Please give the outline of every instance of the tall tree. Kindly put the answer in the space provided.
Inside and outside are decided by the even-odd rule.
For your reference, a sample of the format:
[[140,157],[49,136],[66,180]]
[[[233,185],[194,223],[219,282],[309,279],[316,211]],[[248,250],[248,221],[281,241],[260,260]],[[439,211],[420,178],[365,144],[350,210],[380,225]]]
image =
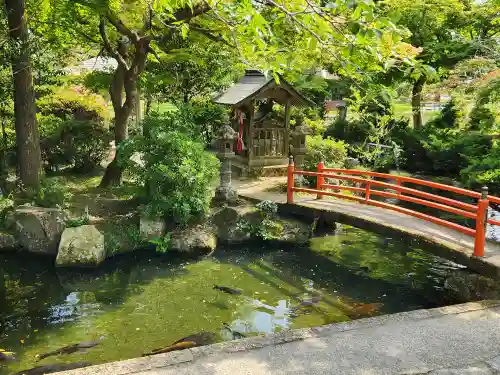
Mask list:
[[449,49],[455,38],[456,32],[451,21],[457,18],[464,10],[463,2],[459,0],[389,0],[387,3],[393,12],[399,15],[399,24],[408,28],[411,34],[407,40],[415,47],[420,48],[421,52],[417,57],[418,63],[406,71],[406,78],[410,80],[412,84],[411,100],[413,116],[413,126],[417,129],[423,126],[421,109],[422,93],[426,82],[435,78],[437,69],[440,63],[450,55]]
[[36,110],[32,71],[30,60],[30,53],[28,41],[29,34],[26,22],[26,12],[24,0],[5,0],[5,10],[8,22],[9,33],[11,44],[11,61],[13,80],[17,159],[18,163],[18,173],[23,184],[27,187],[35,187],[39,184],[41,175],[41,156],[39,136],[36,119]]
[[[216,43],[196,33],[192,33],[186,38],[178,37],[166,45],[160,44],[158,56],[160,57],[160,61],[149,61],[142,85],[147,96],[156,96],[175,103],[187,103],[196,98],[205,98],[231,85],[238,76],[243,73],[243,68],[239,65],[238,57],[233,48],[221,43]],[[162,53],[164,49],[168,53]]]
[[[379,69],[384,58],[392,55],[392,48],[384,49],[380,39],[388,37],[396,43],[400,40],[398,30],[389,20],[374,13],[375,5],[373,1],[332,0],[327,4],[319,0],[287,0],[283,1],[267,0],[246,1],[234,0],[219,2],[212,0],[181,0],[174,3],[167,0],[148,1],[140,0],[64,0],[56,3],[65,5],[64,15],[58,18],[57,23],[66,22],[69,28],[75,29],[77,23],[88,29],[92,26],[98,30],[106,54],[115,58],[118,64],[109,90],[115,114],[115,139],[117,146],[127,137],[127,123],[138,95],[138,79],[144,71],[150,54],[157,55],[157,46],[179,35],[185,38],[191,32],[196,32],[214,42],[220,42],[231,46],[247,64],[277,73],[302,66],[311,66],[311,61],[319,59],[334,62],[342,74],[362,74],[363,69]],[[121,182],[122,171],[115,158],[108,167],[100,186],[116,185]],[[89,39],[95,35],[84,33]]]
[[[480,3],[471,3],[467,0],[387,0],[386,5],[390,11],[399,18],[398,24],[407,28],[411,33],[407,40],[415,47],[420,49],[420,53],[416,58],[417,62],[405,71],[404,78],[412,83],[412,92],[411,97],[413,116],[413,126],[418,129],[423,126],[421,108],[422,94],[425,84],[446,76],[451,69],[459,62],[475,56],[486,56],[494,50],[492,41],[495,35],[499,32],[500,22],[498,22],[498,7],[490,0]],[[396,78],[402,78],[396,73]]]

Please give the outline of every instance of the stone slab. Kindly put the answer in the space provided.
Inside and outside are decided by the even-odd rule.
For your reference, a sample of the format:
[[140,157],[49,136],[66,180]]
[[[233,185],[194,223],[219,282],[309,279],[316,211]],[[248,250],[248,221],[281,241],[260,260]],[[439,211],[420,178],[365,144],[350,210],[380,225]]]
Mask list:
[[486,362],[490,367],[491,368],[499,372],[500,372],[500,355],[498,356],[486,361]]

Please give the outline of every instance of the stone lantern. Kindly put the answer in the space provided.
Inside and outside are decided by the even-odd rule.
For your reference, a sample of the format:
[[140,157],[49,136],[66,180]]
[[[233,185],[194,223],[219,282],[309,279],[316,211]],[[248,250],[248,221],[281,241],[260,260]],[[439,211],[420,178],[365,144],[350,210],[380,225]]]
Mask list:
[[235,156],[234,147],[235,141],[237,138],[237,132],[229,125],[225,124],[220,129],[216,136],[217,158],[221,161],[220,170],[220,185],[215,192],[215,200],[220,201],[232,201],[236,200],[238,195],[236,189],[232,188],[231,183],[231,176],[232,172],[231,159]]
[[304,160],[304,156],[307,150],[306,147],[306,136],[311,134],[311,130],[306,126],[302,123],[302,119],[298,117],[297,121],[297,125],[291,133],[292,154],[294,157],[296,167],[297,166],[301,166]]

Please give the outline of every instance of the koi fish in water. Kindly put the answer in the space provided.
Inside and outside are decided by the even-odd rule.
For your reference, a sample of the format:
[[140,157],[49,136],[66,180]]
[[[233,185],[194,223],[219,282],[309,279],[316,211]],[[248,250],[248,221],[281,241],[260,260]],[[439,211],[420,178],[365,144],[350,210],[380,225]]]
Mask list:
[[239,295],[243,292],[240,290],[224,286],[215,285],[213,289],[215,289],[223,292],[228,294]]
[[4,362],[13,361],[15,360],[15,354],[14,352],[10,352],[3,349],[0,349],[0,362]]
[[198,346],[196,342],[192,341],[185,341],[175,344],[162,348],[155,349],[151,352],[147,353],[145,353],[141,356],[147,356],[166,353],[173,351],[182,350],[192,348]]
[[372,316],[378,312],[380,312],[379,311],[383,305],[383,303],[370,303],[366,304],[360,303],[356,303],[348,307],[350,308],[347,310],[348,315],[351,315],[351,317],[361,317]]
[[143,354],[143,356],[147,356],[165,353],[178,350],[182,350],[195,347],[214,343],[216,339],[216,334],[209,332],[201,332],[183,338],[166,347],[154,349],[154,350],[148,353]]
[[60,348],[50,352],[36,355],[35,358],[39,361],[50,356],[65,354],[72,354],[78,352],[83,352],[87,349],[89,349],[98,345],[101,343],[102,337],[100,340],[88,342],[83,342],[76,344],[74,344]]
[[313,306],[318,303],[322,300],[322,295],[317,295],[319,296],[314,296],[309,299],[302,300],[300,304],[294,307],[290,308],[289,313],[290,317],[294,318],[298,316],[300,312],[305,313],[304,308],[307,307]]

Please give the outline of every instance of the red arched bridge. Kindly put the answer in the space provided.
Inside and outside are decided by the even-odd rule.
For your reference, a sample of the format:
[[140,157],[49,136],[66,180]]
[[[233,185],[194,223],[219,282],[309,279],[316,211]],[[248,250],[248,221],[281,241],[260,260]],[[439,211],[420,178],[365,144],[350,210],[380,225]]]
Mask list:
[[[474,256],[483,257],[485,252],[486,236],[486,224],[500,226],[500,220],[488,218],[488,208],[490,204],[500,204],[500,198],[489,195],[486,186],[481,193],[448,185],[415,178],[360,170],[328,168],[321,162],[317,165],[317,171],[296,170],[292,157],[288,166],[287,189],[287,204],[294,204],[294,192],[306,193],[315,195],[316,199],[321,199],[326,196],[348,200],[393,211],[421,219],[458,232],[474,237]],[[472,228],[431,215],[375,199],[374,196],[378,196],[400,200],[443,211],[468,219],[475,220],[475,224]],[[478,203],[473,204],[427,192],[418,189],[418,187],[427,187],[453,193]],[[307,188],[294,185],[295,176],[315,176],[317,181],[316,188]],[[347,181],[352,184],[343,184],[342,181]]]

